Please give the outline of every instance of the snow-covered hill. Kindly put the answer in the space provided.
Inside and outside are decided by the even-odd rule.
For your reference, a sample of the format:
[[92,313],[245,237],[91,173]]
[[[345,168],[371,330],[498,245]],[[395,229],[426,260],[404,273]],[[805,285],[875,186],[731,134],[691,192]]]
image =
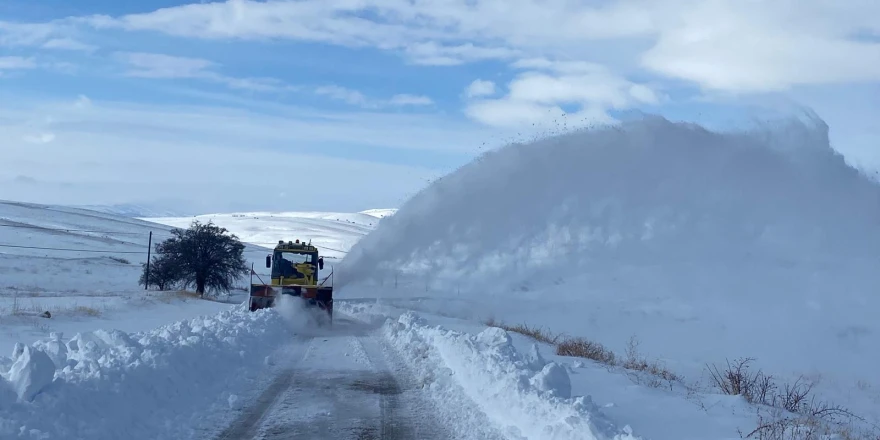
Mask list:
[[372,209],[368,210],[362,211],[360,213],[382,218],[393,215],[398,210],[394,209]]
[[[170,237],[171,226],[133,218],[123,215],[69,207],[6,201],[0,201],[0,350],[5,353],[17,342],[31,342],[55,332],[62,332],[69,338],[79,331],[93,330],[104,327],[129,331],[140,331],[204,313],[212,313],[228,308],[230,304],[197,300],[172,293],[145,291],[138,283],[143,264],[147,259],[147,249],[151,231],[153,244]],[[334,244],[347,243],[378,220],[365,215],[353,215],[348,222],[363,221],[366,226],[334,220],[324,222],[335,226],[322,229],[324,236]],[[245,258],[254,264],[259,274],[268,248],[250,243],[245,250]],[[342,240],[332,240],[333,231],[340,233]],[[292,225],[288,225],[287,233],[300,232]],[[301,232],[311,232],[303,221]],[[48,310],[52,318],[38,316]],[[239,292],[236,298],[241,303],[243,293]],[[190,219],[178,225],[186,228]]]
[[126,217],[138,218],[147,217],[172,217],[185,215],[185,213],[170,210],[162,208],[137,204],[114,204],[110,205],[88,205],[72,206],[78,208],[105,213],[118,215]]
[[622,354],[633,335],[646,357],[663,359],[669,368],[692,381],[705,380],[707,363],[718,364],[740,357],[756,357],[754,365],[788,383],[800,375],[817,380],[814,393],[880,424],[880,343],[878,250],[880,246],[880,186],[851,167],[829,145],[826,126],[820,121],[785,121],[770,129],[724,134],[653,117],[607,129],[575,133],[491,152],[426,188],[354,246],[340,267],[347,275],[338,285],[340,297],[397,298],[388,304],[457,317],[529,324],[565,334],[586,336]]
[[149,221],[175,227],[186,227],[195,220],[205,223],[210,221],[233,232],[244,242],[271,248],[280,240],[287,241],[299,240],[309,242],[318,247],[324,256],[331,259],[341,259],[354,244],[377,227],[382,218],[393,213],[391,209],[378,209],[356,213],[334,212],[248,212],[207,214],[190,217],[143,218]]

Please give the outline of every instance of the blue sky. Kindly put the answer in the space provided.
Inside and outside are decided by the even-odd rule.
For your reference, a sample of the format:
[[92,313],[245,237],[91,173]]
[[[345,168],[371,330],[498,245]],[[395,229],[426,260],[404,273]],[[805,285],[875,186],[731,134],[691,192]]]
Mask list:
[[397,206],[430,181],[465,163],[484,150],[560,127],[612,122],[641,111],[721,127],[757,108],[786,102],[811,107],[830,124],[833,145],[855,165],[880,168],[880,131],[875,116],[880,108],[880,21],[880,3],[864,0],[841,2],[814,0],[755,3],[736,0],[447,0],[440,2],[396,0],[332,0],[193,2],[172,1],[113,2],[104,0],[13,0],[0,3],[0,150],[0,198],[49,203],[89,204],[144,203],[191,212],[257,209],[286,210],[353,210]]

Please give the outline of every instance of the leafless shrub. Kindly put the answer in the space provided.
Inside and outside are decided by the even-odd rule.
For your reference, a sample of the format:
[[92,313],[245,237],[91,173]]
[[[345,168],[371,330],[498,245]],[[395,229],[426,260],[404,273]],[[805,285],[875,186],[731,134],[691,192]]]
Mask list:
[[740,358],[733,362],[727,361],[727,368],[722,371],[715,365],[707,366],[712,384],[725,394],[742,396],[747,402],[768,404],[772,403],[767,400],[775,387],[771,376],[767,376],[761,371],[751,372],[748,365],[755,359],[751,358]]
[[100,316],[102,313],[100,310],[94,307],[84,306],[77,306],[72,310],[76,313],[94,317]]
[[[856,429],[852,425],[852,421],[859,418],[854,416],[846,422],[833,420],[827,417],[827,413],[823,414],[799,414],[792,416],[786,416],[783,409],[778,408],[768,415],[758,414],[758,426],[747,434],[740,433],[740,437],[761,440],[880,440],[880,433]],[[848,411],[838,408],[834,409],[848,413]]]
[[814,387],[814,383],[806,383],[804,377],[800,376],[793,384],[784,384],[783,392],[775,396],[773,406],[779,407],[793,413],[802,413],[805,409],[806,400]]
[[561,338],[561,336],[552,333],[547,330],[537,327],[532,327],[525,324],[510,325],[490,319],[485,322],[486,326],[502,328],[507,331],[521,334],[541,342],[556,345]]
[[758,426],[752,431],[744,435],[740,431],[740,436],[747,439],[766,440],[824,440],[827,431],[821,425],[817,420],[813,419],[798,417],[785,417],[778,413],[774,413],[771,417],[767,417],[763,415],[759,415],[758,420]]
[[601,344],[584,338],[577,337],[573,338],[569,338],[557,344],[556,355],[578,357],[590,359],[611,366],[617,365],[617,358],[613,352]]
[[[668,382],[678,382],[682,380],[680,376],[661,365],[659,361],[649,361],[640,354],[638,350],[638,342],[635,337],[631,337],[627,345],[626,356],[622,366],[627,369],[646,372],[656,377],[664,380]],[[659,382],[651,386],[659,387]]]
[[761,440],[824,440],[829,439],[852,440],[880,440],[880,433],[859,433],[852,426],[854,421],[865,421],[843,407],[819,401],[810,396],[816,383],[800,376],[795,382],[783,385],[781,390],[771,375],[764,374],[761,370],[750,372],[749,365],[754,359],[744,358],[732,362],[727,361],[727,368],[722,371],[716,366],[708,367],[712,383],[725,394],[741,396],[750,403],[763,405],[772,408],[769,417],[759,411],[758,426],[743,437]]

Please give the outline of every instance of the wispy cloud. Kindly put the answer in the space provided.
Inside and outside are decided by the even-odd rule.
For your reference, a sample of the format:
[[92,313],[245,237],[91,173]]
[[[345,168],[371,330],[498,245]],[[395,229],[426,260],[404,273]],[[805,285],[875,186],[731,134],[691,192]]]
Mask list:
[[[494,84],[477,80],[464,91],[466,95],[475,99],[468,103],[466,114],[477,121],[494,126],[509,127],[530,123],[545,123],[565,114],[586,123],[606,123],[614,120],[605,112],[609,109],[622,109],[659,103],[659,97],[649,86],[632,82],[600,65],[585,62],[553,61],[546,59],[526,59],[516,62],[513,66],[526,69],[507,84],[507,95],[496,99],[477,99],[483,96],[494,93]],[[569,112],[562,107],[576,105],[576,110]]]
[[6,46],[10,47],[19,46],[36,46],[42,44],[61,31],[63,26],[53,23],[17,23],[5,21],[0,21],[0,46]]
[[494,82],[485,80],[477,79],[470,84],[465,91],[465,96],[469,98],[488,96],[494,94],[496,86]]
[[151,78],[195,78],[204,77],[208,73],[208,68],[215,67],[215,63],[204,59],[172,56],[153,53],[119,53],[118,55],[133,68],[126,73],[131,76]]
[[0,71],[5,70],[28,69],[32,69],[37,67],[37,64],[33,58],[26,58],[18,56],[6,56],[4,57],[0,57]]
[[26,142],[34,144],[46,144],[52,142],[55,138],[54,133],[42,133],[34,135],[26,135],[21,138]]
[[69,38],[54,38],[47,41],[41,45],[42,48],[47,49],[68,50],[73,51],[94,52],[99,48],[94,45],[88,44]]
[[393,106],[425,106],[433,104],[433,100],[426,96],[405,94],[399,94],[392,96],[388,103]]
[[274,78],[239,78],[223,75],[212,70],[219,65],[209,60],[198,58],[182,57],[153,53],[144,53],[122,52],[117,54],[130,68],[126,74],[134,77],[172,79],[179,78],[190,78],[206,80],[226,85],[230,88],[264,92],[279,91],[291,91],[299,89]]
[[319,86],[314,91],[316,94],[330,97],[332,99],[343,101],[349,104],[369,109],[379,109],[391,106],[423,106],[430,105],[434,102],[427,96],[404,94],[397,94],[388,99],[371,99],[365,96],[362,92],[337,85]]
[[431,42],[418,43],[406,46],[404,50],[406,55],[411,59],[412,63],[420,65],[449,66],[459,65],[475,61],[488,60],[508,60],[520,55],[520,51],[504,47],[481,47],[470,43],[458,45],[443,45],[430,41]]

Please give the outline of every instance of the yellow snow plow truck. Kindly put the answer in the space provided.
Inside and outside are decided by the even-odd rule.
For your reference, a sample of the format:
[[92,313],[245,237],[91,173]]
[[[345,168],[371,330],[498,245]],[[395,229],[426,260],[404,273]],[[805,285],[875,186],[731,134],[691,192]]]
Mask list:
[[319,271],[323,270],[324,264],[323,257],[319,256],[318,249],[310,244],[302,243],[298,240],[285,243],[282,239],[276,246],[272,254],[266,257],[266,267],[271,269],[271,278],[269,284],[251,282],[250,301],[249,307],[251,311],[274,306],[277,299],[282,295],[288,295],[301,298],[306,305],[325,311],[332,323],[333,302],[332,293],[333,293],[332,280],[330,285],[324,285],[332,277],[332,273],[320,281]]

